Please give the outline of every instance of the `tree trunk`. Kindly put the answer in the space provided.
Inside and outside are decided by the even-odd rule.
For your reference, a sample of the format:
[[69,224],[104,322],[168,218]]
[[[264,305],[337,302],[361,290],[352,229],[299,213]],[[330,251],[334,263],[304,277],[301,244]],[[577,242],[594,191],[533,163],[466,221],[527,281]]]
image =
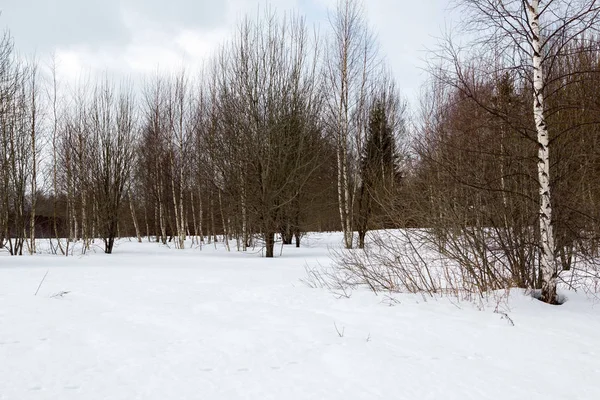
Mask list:
[[146,231],[146,236],[148,241],[150,241],[150,236],[149,225],[147,215],[147,205],[145,201],[144,204],[144,220]]
[[273,258],[274,256],[275,232],[265,232],[265,254],[266,258]]
[[160,236],[161,228],[160,222],[159,209],[158,204],[154,204],[154,219],[155,239],[155,243],[159,243],[161,239],[161,234]]
[[545,109],[543,93],[544,85],[544,78],[542,64],[542,55],[539,18],[539,0],[532,0],[527,6],[529,25],[532,36],[533,58],[533,113],[537,132],[538,150],[538,174],[540,205],[539,214],[540,268],[542,287],[541,300],[547,303],[557,304],[557,269],[554,251],[554,235],[552,223],[552,210],[550,190],[549,134],[544,113]]
[[166,226],[165,219],[164,211],[162,203],[162,201],[160,201],[158,206],[159,212],[159,219],[161,235],[161,240],[163,244],[166,244],[167,242]]
[[365,239],[366,233],[368,229],[369,219],[371,211],[371,207],[370,194],[366,187],[366,185],[364,181],[365,177],[363,177],[363,183],[361,183],[360,187],[358,203],[358,209],[357,228],[359,239],[358,247],[361,249],[364,249]]
[[[183,232],[184,228],[181,223],[182,216],[180,216],[180,205],[177,199],[175,186],[176,186],[175,178],[172,172],[171,183],[171,187],[175,225],[176,232],[177,238],[176,243],[176,248],[180,249],[184,249],[184,242],[180,239],[186,234]],[[174,148],[170,152],[170,162],[171,170],[175,173],[175,167],[173,157]],[[180,182],[180,187],[184,183]]]
[[228,252],[230,250],[227,227],[225,217],[223,210],[222,199],[221,191],[222,190],[218,189],[219,205],[222,219],[223,239]]
[[[293,235],[294,233],[296,247],[299,248],[300,246],[301,237],[300,220],[300,201],[297,196],[297,198],[295,204],[295,208],[293,222]],[[296,195],[299,196],[299,194]]]
[[114,235],[110,235],[110,237],[104,239],[105,245],[105,253],[108,254],[112,254],[113,249],[114,245]]
[[35,87],[36,79],[36,69],[34,68],[32,77],[31,106],[32,106],[31,113],[31,140],[32,162],[31,193],[32,198],[31,203],[30,228],[30,253],[32,254],[36,253],[35,232],[36,202],[37,198],[37,172],[36,127],[36,85]]
[[57,93],[56,70],[55,64],[53,62],[52,69],[53,88],[52,97],[53,127],[52,132],[52,151],[53,155],[52,162],[52,169],[53,191],[52,195],[53,215],[53,232],[58,244],[58,247],[62,254],[65,255],[65,251],[62,246],[61,238],[59,236],[57,220],[57,210],[58,206],[57,202],[58,194],[58,175],[57,140],[58,126],[57,103]]
[[128,196],[129,204],[133,222],[136,234],[137,240],[141,244],[142,240],[136,216],[130,191],[127,192]]
[[87,224],[87,216],[86,209],[87,205],[86,192],[86,188],[82,186],[81,190],[82,194],[81,195],[81,229],[83,241],[83,251],[89,249],[89,230]]
[[[247,251],[248,241],[247,215],[246,196],[245,184],[242,180],[241,201],[242,215],[242,239],[243,241],[242,248],[244,252]],[[244,179],[242,175],[242,179]]]
[[290,219],[286,218],[286,222],[283,225],[281,229],[281,233],[282,239],[284,245],[291,245],[293,241],[294,235],[294,231],[292,225],[289,220]]
[[351,225],[349,219],[348,201],[349,193],[347,178],[347,171],[345,159],[346,146],[342,145],[342,140],[347,140],[344,138],[339,138],[339,148],[337,152],[338,182],[338,199],[341,224],[344,237],[344,244],[347,249],[352,248],[353,234]]
[[199,217],[198,224],[200,240],[200,244],[204,242],[203,219],[203,211],[202,194],[200,193],[199,192],[198,197]]
[[209,199],[210,219],[210,232],[208,232],[208,242],[210,245],[211,241],[211,237],[215,243],[217,242],[217,238],[215,225],[214,208],[214,204],[212,192]]
[[189,235],[192,236],[192,245],[194,244],[194,240],[198,240],[198,244],[199,243],[198,232],[198,228],[195,209],[194,200],[193,189],[194,188],[190,189],[190,200],[192,216],[193,226],[193,235]]

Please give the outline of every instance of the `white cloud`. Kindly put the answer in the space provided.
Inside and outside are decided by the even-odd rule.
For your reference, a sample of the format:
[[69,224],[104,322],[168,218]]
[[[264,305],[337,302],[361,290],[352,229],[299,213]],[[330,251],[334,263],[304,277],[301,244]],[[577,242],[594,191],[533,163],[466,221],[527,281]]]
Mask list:
[[[338,0],[224,0],[217,2],[210,0],[147,0],[92,0],[88,3],[80,0],[61,0],[54,8],[45,0],[5,0],[0,24],[11,22],[18,49],[27,54],[35,53],[42,59],[55,50],[59,61],[59,76],[72,80],[84,73],[89,74],[107,73],[124,77],[154,73],[158,70],[178,69],[184,66],[190,71],[198,69],[221,43],[232,35],[238,22],[246,15],[255,16],[268,6],[279,13],[295,10],[306,15],[309,24],[321,23],[320,32],[328,30],[327,7],[333,8]],[[406,0],[363,0],[370,25],[378,34],[381,50],[389,64],[402,91],[414,101],[425,75],[421,69],[425,67],[425,47],[433,47],[448,20],[447,0],[410,1]]]

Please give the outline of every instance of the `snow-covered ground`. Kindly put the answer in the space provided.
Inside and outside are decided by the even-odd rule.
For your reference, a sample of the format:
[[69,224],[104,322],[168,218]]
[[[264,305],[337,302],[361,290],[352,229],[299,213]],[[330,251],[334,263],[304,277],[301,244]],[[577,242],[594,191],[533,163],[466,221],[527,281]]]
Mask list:
[[[350,298],[337,298],[325,289],[311,289],[299,280],[306,277],[305,266],[329,265],[329,248],[342,242],[339,234],[312,235],[305,239],[303,248],[286,247],[281,258],[265,259],[258,254],[227,253],[221,246],[179,251],[148,242],[120,241],[112,256],[100,252],[66,258],[49,255],[14,257],[0,256],[0,399],[15,400],[43,399],[78,400],[113,399],[261,399],[293,400],[298,399],[461,399],[600,399],[600,307],[583,295],[567,292],[568,301],[562,306],[547,306],[515,290],[499,307],[509,315],[494,313],[495,303],[481,312],[475,305],[446,298],[434,300],[415,295],[377,296],[367,291],[355,291]],[[36,297],[34,293],[47,270],[48,274]]]

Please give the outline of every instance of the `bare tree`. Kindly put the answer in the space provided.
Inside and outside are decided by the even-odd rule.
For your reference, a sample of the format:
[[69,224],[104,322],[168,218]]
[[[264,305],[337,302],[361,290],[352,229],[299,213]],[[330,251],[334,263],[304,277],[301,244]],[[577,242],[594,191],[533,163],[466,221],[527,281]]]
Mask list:
[[288,221],[290,207],[297,201],[303,189],[320,163],[319,144],[323,139],[320,127],[321,94],[318,87],[316,46],[311,49],[305,22],[301,17],[293,16],[279,20],[270,11],[256,21],[246,19],[241,25],[235,39],[217,56],[212,82],[209,130],[205,136],[213,170],[212,181],[217,191],[223,228],[226,241],[229,233],[241,232],[242,250],[247,247],[250,232],[260,233],[265,243],[266,257],[274,257],[275,236]]
[[39,125],[38,100],[39,91],[38,86],[38,68],[36,62],[31,62],[29,69],[29,76],[27,84],[28,92],[28,108],[30,132],[31,175],[30,180],[30,208],[29,243],[29,250],[30,254],[36,253],[36,208],[38,187],[37,183],[38,175],[38,158],[40,149],[38,145],[39,139],[38,129]]
[[51,171],[52,189],[51,193],[52,199],[52,232],[57,242],[58,250],[52,246],[54,252],[60,250],[61,254],[66,255],[59,233],[58,226],[58,208],[59,186],[59,136],[59,109],[58,86],[55,55],[53,57],[50,66],[52,83],[47,95],[50,104],[52,116],[51,139],[52,150]]
[[[538,0],[510,0],[506,1],[484,0],[458,0],[458,4],[465,16],[465,27],[468,32],[474,32],[477,36],[473,44],[482,49],[494,49],[503,61],[501,65],[505,68],[517,71],[530,82],[533,98],[531,115],[535,125],[537,147],[537,176],[539,196],[539,236],[540,268],[542,285],[541,300],[550,303],[557,303],[556,288],[559,269],[556,257],[555,238],[553,227],[553,206],[551,192],[551,136],[549,121],[550,110],[547,105],[547,98],[557,93],[551,90],[554,77],[554,68],[561,57],[565,56],[570,44],[577,40],[584,40],[585,36],[596,27],[600,11],[600,7],[595,0],[552,0],[547,2]],[[458,78],[465,77],[462,70],[456,70]],[[450,55],[456,61],[455,54]]]
[[167,126],[167,137],[169,160],[171,171],[171,189],[175,224],[177,236],[176,247],[182,250],[185,246],[186,230],[185,198],[184,193],[187,186],[189,163],[189,154],[193,128],[190,107],[192,103],[190,96],[188,78],[183,70],[167,86],[166,108]]
[[25,63],[13,54],[12,38],[6,32],[0,41],[0,167],[2,199],[0,204],[0,245],[6,247],[12,255],[22,255],[25,244],[29,245],[30,252],[35,252],[35,204],[37,192],[37,116],[37,67],[35,63]]
[[372,89],[371,80],[378,62],[374,38],[367,25],[360,0],[339,0],[335,11],[329,19],[333,33],[327,48],[325,64],[325,89],[328,94],[328,117],[331,122],[329,129],[336,143],[338,201],[340,218],[346,248],[351,248],[353,244],[353,222],[354,200],[360,177],[353,175],[357,167],[368,119],[368,111],[367,102]]
[[15,85],[13,59],[13,45],[12,38],[8,32],[5,32],[0,40],[0,176],[1,182],[0,219],[0,247],[4,247],[7,241],[10,241],[9,221],[10,219],[10,191],[9,187],[10,183],[9,174],[10,163],[9,136],[10,105],[13,100],[16,90]]
[[146,207],[154,211],[154,229],[157,241],[167,244],[167,228],[168,192],[167,184],[171,181],[170,174],[170,165],[168,151],[167,132],[165,109],[165,92],[167,83],[163,77],[157,77],[154,81],[144,87],[144,100],[142,112],[144,122],[138,150],[139,165],[136,169],[136,176],[144,191]]
[[106,253],[112,253],[115,240],[118,236],[118,225],[122,202],[128,188],[131,177],[131,171],[135,161],[134,150],[137,133],[137,127],[133,95],[129,86],[124,86],[117,95],[114,89],[107,81],[96,85],[89,109],[89,128],[91,136],[89,155],[91,167],[91,180],[95,201],[97,205],[96,216],[98,223],[99,236],[103,239]]

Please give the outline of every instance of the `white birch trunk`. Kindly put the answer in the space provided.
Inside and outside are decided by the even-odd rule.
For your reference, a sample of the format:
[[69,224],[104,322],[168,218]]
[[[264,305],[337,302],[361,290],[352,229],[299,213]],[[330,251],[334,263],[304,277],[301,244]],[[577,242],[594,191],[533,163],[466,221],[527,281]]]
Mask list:
[[173,157],[173,150],[171,150],[170,161],[171,171],[173,172],[171,175],[171,188],[173,204],[173,208],[176,228],[177,232],[176,248],[181,249],[183,248],[180,241],[181,235],[181,231],[182,229],[180,225],[179,212],[179,205],[177,199],[175,185],[175,180],[174,175],[175,169]]
[[62,255],[66,255],[62,245],[61,238],[59,238],[57,222],[57,199],[59,190],[58,189],[58,160],[57,156],[58,124],[57,99],[57,91],[56,68],[55,61],[53,58],[52,71],[52,114],[53,118],[52,139],[52,170],[53,200],[53,233],[57,241],[58,247]]
[[[185,240],[187,236],[187,231],[186,226],[187,224],[185,212],[183,205],[183,178],[180,184],[179,187],[179,248],[181,249],[185,248]],[[183,171],[181,174],[181,179],[183,176]]]
[[157,243],[161,241],[161,229],[160,218],[159,207],[158,203],[155,203],[154,207],[154,211],[155,225],[154,224],[156,240]]
[[147,215],[147,206],[145,202],[144,205],[144,220],[146,231],[146,237],[149,242],[150,242],[150,236],[149,225]]
[[98,218],[97,220],[98,210],[98,206],[97,201],[96,199],[92,199],[92,215],[96,217],[91,218],[91,233],[90,237],[91,243],[94,243],[97,231],[97,224]]
[[136,216],[135,211],[132,200],[130,191],[127,192],[127,193],[133,222],[136,234],[137,240],[140,244],[142,240]]
[[532,59],[533,67],[533,113],[537,132],[538,150],[538,175],[540,202],[539,217],[540,239],[540,268],[542,284],[542,301],[550,303],[556,302],[557,268],[554,254],[555,248],[552,221],[552,210],[550,190],[549,135],[544,113],[544,99],[543,95],[544,79],[542,64],[542,54],[539,19],[540,15],[539,0],[532,0],[527,3],[527,8],[533,55]]
[[353,235],[351,217],[349,208],[350,190],[348,180],[347,160],[348,154],[347,139],[348,141],[348,114],[346,73],[342,72],[342,91],[340,99],[338,145],[337,157],[338,179],[338,200],[341,223],[344,236],[344,244],[347,249],[352,248]]
[[208,205],[209,209],[209,215],[206,217],[208,218],[207,225],[208,223],[207,232],[207,243],[210,244],[212,243],[212,239],[214,230],[214,219],[213,204],[212,193],[209,197],[209,201]]
[[66,242],[65,256],[68,256],[70,244],[73,240],[75,234],[74,231],[74,220],[73,216],[74,212],[72,189],[71,169],[70,156],[67,163],[67,221],[69,228],[69,236]]
[[181,249],[185,249],[185,242],[187,235],[187,220],[185,211],[184,206],[184,202],[183,179],[183,170],[180,175],[181,179],[180,188],[180,192],[179,201],[180,199],[179,208],[180,221],[179,226],[180,226],[179,233],[179,244]]
[[200,242],[201,245],[204,241],[203,220],[203,209],[202,196],[200,192],[198,195],[199,218],[198,223]]
[[35,75],[36,71],[34,69],[32,80],[32,92],[31,90],[32,101],[31,118],[32,116],[31,127],[31,141],[32,163],[31,192],[32,197],[30,221],[30,253],[33,254],[36,252],[35,233],[36,202],[37,198],[37,160],[36,137],[36,92],[35,81],[36,77]]
[[159,200],[158,208],[159,214],[159,219],[161,238],[161,243],[166,244],[167,237],[166,236],[166,229],[164,208],[162,202],[162,200]]
[[221,191],[220,188],[218,192],[219,198],[219,205],[222,219],[223,239],[224,240],[227,251],[230,252],[230,248],[228,236],[228,231],[224,214],[223,210],[222,199]]
[[242,210],[242,248],[244,252],[247,251],[248,236],[247,219],[246,193],[244,183],[242,183],[241,206]]
[[340,139],[338,139],[337,162],[337,171],[338,179],[337,183],[338,189],[338,202],[340,218],[342,230],[344,234],[344,242],[346,245],[346,230],[344,210],[344,186],[342,168],[342,159],[341,150]]
[[83,248],[84,252],[90,248],[89,231],[87,224],[87,213],[86,209],[87,207],[86,188],[82,188],[81,199],[82,204],[81,205],[81,229],[83,241]]
[[193,227],[193,234],[189,236],[193,237],[192,238],[192,245],[194,245],[196,240],[200,241],[199,240],[198,235],[198,228],[195,209],[194,202],[194,200],[193,189],[190,189],[190,202],[192,215]]
[[[342,171],[344,178],[344,197],[345,229],[344,233],[345,245],[347,249],[351,249],[353,244],[353,235],[352,218],[351,205],[350,186],[348,180],[348,176],[347,157],[342,158]],[[344,147],[345,151],[347,149]]]
[[85,162],[85,148],[81,132],[79,138],[80,164],[81,170],[80,172],[81,178],[84,183],[80,189],[81,191],[81,227],[83,242],[83,250],[84,252],[90,248],[89,231],[87,224],[87,201],[86,194],[87,190],[86,185],[87,183],[85,179],[86,175],[85,170],[86,167]]
[[[180,181],[179,188],[179,212],[178,233],[179,249],[185,249],[186,231],[186,217],[184,207],[184,171],[183,167],[180,161],[179,170],[179,177]],[[184,158],[183,149],[183,143],[182,136],[180,136],[179,144],[180,158]],[[182,131],[180,131],[179,135],[183,135]]]

